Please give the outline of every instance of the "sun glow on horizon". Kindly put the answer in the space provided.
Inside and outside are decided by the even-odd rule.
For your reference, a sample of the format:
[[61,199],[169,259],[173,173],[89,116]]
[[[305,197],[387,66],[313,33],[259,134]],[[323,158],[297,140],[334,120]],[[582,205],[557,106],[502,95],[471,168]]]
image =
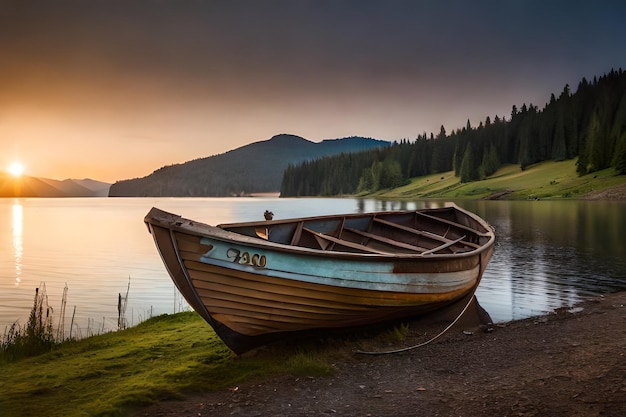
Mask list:
[[18,177],[22,176],[24,172],[24,165],[19,162],[12,162],[8,167],[8,172],[13,176],[17,178]]

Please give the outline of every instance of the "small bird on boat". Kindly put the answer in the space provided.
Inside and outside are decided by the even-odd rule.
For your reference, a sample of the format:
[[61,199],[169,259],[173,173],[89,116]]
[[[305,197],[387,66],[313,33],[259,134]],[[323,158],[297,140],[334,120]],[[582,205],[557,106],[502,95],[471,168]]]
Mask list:
[[264,215],[265,220],[272,220],[274,215],[273,212],[269,211],[270,210],[265,210]]

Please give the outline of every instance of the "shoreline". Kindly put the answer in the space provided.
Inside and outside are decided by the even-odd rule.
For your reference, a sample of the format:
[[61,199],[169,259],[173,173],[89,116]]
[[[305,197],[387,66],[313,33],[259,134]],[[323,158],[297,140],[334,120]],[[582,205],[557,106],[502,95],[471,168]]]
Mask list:
[[[378,356],[346,354],[337,361],[334,374],[327,377],[306,377],[284,376],[270,378],[219,391],[191,394],[179,401],[164,401],[136,411],[134,417],[159,415],[163,417],[202,416],[256,416],[275,415],[304,416],[326,414],[346,416],[389,416],[438,415],[473,416],[511,415],[534,416],[626,416],[626,291],[589,298],[571,307],[561,308],[550,314],[497,324],[489,331],[467,330],[468,323],[458,323],[437,341],[406,353]],[[402,344],[410,344],[424,336],[411,329]]]

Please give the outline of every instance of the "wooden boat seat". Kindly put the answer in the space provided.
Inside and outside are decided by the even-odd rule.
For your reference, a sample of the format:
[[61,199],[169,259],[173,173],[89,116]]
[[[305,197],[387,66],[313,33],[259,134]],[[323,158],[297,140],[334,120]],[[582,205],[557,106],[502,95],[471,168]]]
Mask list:
[[425,255],[434,254],[434,253],[449,247],[457,243],[462,242],[465,237],[467,236],[463,236],[455,240],[452,240],[437,247],[426,251],[421,254]]
[[303,227],[303,223],[305,222],[300,221],[297,225],[291,240],[291,245],[294,246],[300,241],[300,238],[302,233]]
[[329,250],[333,244],[336,244],[358,250],[365,253],[386,254],[392,254],[392,252],[381,251],[370,247],[338,238],[308,229],[303,227],[302,230],[313,235],[316,239],[322,250]]
[[444,219],[434,216],[421,212],[417,211],[416,214],[417,215],[442,223],[471,232],[473,234],[481,236],[486,236],[490,234],[487,232],[482,233],[475,229],[456,222]]
[[425,248],[421,247],[402,242],[387,238],[374,234],[360,230],[351,228],[346,228],[347,231],[360,235],[369,239],[375,240],[383,243],[388,245],[409,250],[414,252],[421,253],[428,250]]
[[[462,244],[476,249],[480,247],[480,245],[471,242],[460,240],[455,241],[433,233],[425,231],[419,230],[404,226],[381,219],[376,217],[372,220],[383,225],[394,228],[410,233],[429,238],[440,242],[444,244],[453,243],[462,243]],[[452,223],[455,225],[461,226],[456,223]],[[463,235],[463,239],[467,238]],[[450,244],[445,247],[451,246]]]

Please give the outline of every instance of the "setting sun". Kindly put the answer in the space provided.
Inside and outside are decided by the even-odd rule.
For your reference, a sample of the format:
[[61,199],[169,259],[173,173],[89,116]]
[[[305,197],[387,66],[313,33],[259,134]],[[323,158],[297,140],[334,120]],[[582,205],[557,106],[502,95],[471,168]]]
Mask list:
[[20,163],[19,162],[15,162],[11,164],[10,164],[8,168],[8,172],[15,177],[19,177],[23,174],[24,170],[24,166]]

